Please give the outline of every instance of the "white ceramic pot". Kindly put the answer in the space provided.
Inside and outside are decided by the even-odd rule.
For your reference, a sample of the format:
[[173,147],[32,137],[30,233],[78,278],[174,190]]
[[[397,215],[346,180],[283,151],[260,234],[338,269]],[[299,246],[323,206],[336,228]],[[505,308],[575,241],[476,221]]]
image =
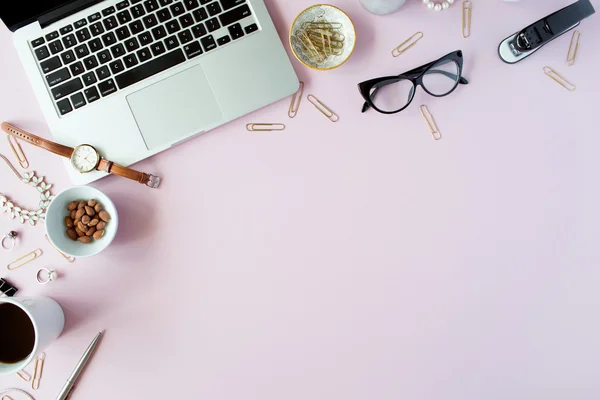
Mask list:
[[359,0],[361,4],[365,9],[374,14],[381,15],[385,15],[390,14],[398,10],[405,2],[405,0]]

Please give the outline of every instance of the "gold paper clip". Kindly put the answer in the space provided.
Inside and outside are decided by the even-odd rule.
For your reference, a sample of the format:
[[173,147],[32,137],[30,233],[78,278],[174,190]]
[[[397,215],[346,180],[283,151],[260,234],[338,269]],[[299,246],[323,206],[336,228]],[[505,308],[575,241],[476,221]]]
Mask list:
[[567,58],[567,62],[568,66],[570,66],[574,65],[577,55],[579,45],[580,37],[580,31],[576,29],[573,34],[570,45]]
[[551,78],[562,86],[566,89],[570,91],[574,91],[576,90],[576,86],[568,81],[568,80],[548,66],[547,66],[543,68],[545,74]]
[[68,256],[59,250],[50,240],[47,234],[45,236],[46,239],[57,252],[70,263],[72,263],[76,261],[76,260],[74,257],[70,256]]
[[470,0],[466,0],[463,2],[462,25],[462,33],[464,38],[468,38],[470,36],[471,32],[471,22],[472,8],[472,4]]
[[433,117],[426,105],[421,105],[419,108],[422,115],[425,120],[430,131],[432,135],[435,140],[439,140],[442,138],[441,134]]
[[392,50],[392,55],[393,57],[397,57],[399,56],[415,45],[424,35],[422,32],[418,32]]
[[40,257],[43,253],[43,251],[39,248],[15,260],[7,265],[7,269],[10,271],[14,270]]
[[250,123],[246,125],[247,132],[248,131],[254,132],[263,131],[263,132],[270,131],[281,131],[285,130],[285,126],[284,124],[276,123]]
[[41,353],[35,361],[34,368],[34,373],[32,383],[32,389],[35,390],[39,389],[40,383],[42,377],[42,373],[44,364],[45,357],[45,353]]
[[6,395],[5,395],[0,399],[3,400],[13,400],[10,396]]
[[17,139],[8,134],[7,139],[10,147],[17,160],[21,167],[21,168],[25,169],[29,167],[29,162],[22,149]]
[[31,380],[31,375],[24,370],[20,370],[22,371],[18,371],[17,374],[23,381],[28,382]]
[[290,106],[288,110],[288,114],[289,118],[294,118],[297,114],[303,95],[304,86],[304,82],[300,81],[300,85],[298,90],[292,97],[291,103]]
[[333,122],[337,122],[339,120],[339,116],[333,111],[313,95],[309,94],[306,99],[312,104],[324,115],[331,121]]

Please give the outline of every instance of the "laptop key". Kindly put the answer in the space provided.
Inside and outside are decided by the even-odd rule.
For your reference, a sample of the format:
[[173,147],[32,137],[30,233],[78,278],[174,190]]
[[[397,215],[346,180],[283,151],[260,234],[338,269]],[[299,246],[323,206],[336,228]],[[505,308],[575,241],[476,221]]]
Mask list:
[[32,41],[31,42],[32,47],[38,47],[43,44],[45,43],[45,39],[42,37],[39,38]]
[[122,26],[118,28],[117,29],[115,32],[119,40],[122,41],[131,36],[131,34],[127,26]]
[[172,34],[180,30],[181,29],[179,24],[177,20],[171,20],[173,21],[169,21],[166,25],[167,30],[169,34]]
[[72,111],[73,110],[69,101],[69,99],[65,99],[58,102],[57,103],[57,107],[61,115],[64,115]]
[[88,29],[86,28],[85,28],[78,30],[76,33],[76,35],[80,43],[82,43],[90,39],[91,37],[91,35]]
[[80,78],[76,78],[72,80],[62,84],[58,86],[51,90],[54,100],[58,100],[73,93],[82,89],[83,85]]
[[147,31],[137,36],[141,46],[144,46],[151,43],[153,40],[150,32]]
[[173,15],[174,16],[178,16],[184,13],[185,11],[183,4],[184,3],[179,2],[170,6],[170,9]]
[[82,27],[86,25],[87,25],[87,21],[84,17],[84,19],[79,20],[74,23],[75,28],[77,29]]
[[87,104],[82,93],[81,92],[73,95],[70,98],[74,108],[77,109]]
[[152,57],[150,50],[147,48],[143,48],[136,53],[140,61],[141,62],[142,62],[146,61]]
[[131,21],[132,21],[132,17],[129,11],[127,10],[125,10],[117,14],[117,18],[120,24],[125,24]]
[[230,42],[231,42],[231,38],[227,35],[217,39],[217,42],[219,46],[225,45],[226,44]]
[[46,74],[53,71],[62,66],[59,56],[55,56],[43,62],[40,64],[40,68],[41,66],[43,72]]
[[203,5],[205,5],[211,2],[213,0],[200,0],[200,4]]
[[173,0],[159,0],[160,5],[163,7],[165,7],[173,2]]
[[165,8],[158,11],[157,14],[158,19],[161,23],[167,21],[172,18],[171,14],[168,8]]
[[165,53],[166,50],[162,42],[155,42],[157,43],[153,43],[150,47],[152,52],[154,56],[157,56],[162,54]]
[[49,57],[50,55],[48,48],[45,46],[43,46],[36,49],[35,48],[35,53],[38,60],[40,61],[45,59]]
[[102,10],[102,13],[104,17],[105,17],[116,12],[115,7],[112,7],[112,6]]
[[105,81],[98,84],[98,88],[102,96],[105,97],[117,91],[117,88],[113,79],[109,79]]
[[241,24],[237,23],[236,24],[229,26],[228,29],[232,39],[235,40],[240,38],[244,36],[244,32],[242,28]]
[[82,79],[85,85],[85,86],[89,86],[97,82],[97,79],[93,71],[90,71],[82,76]]
[[76,76],[81,74],[85,72],[83,65],[81,62],[75,62],[77,63],[73,64],[69,67],[73,76]]
[[158,23],[157,19],[156,18],[153,14],[149,15],[148,15],[143,18],[144,24],[147,30],[157,25]]
[[109,65],[113,74],[117,74],[124,71],[124,69],[125,69],[122,61],[120,60],[116,60],[112,62]]
[[123,58],[123,62],[124,62],[126,68],[131,68],[139,63],[138,62],[138,61],[135,54],[132,53]]
[[84,93],[87,99],[88,103],[91,103],[101,98],[98,91],[96,87],[92,87],[84,91]]
[[116,43],[117,40],[115,34],[112,32],[110,32],[102,36],[102,40],[104,44],[105,47],[107,47],[111,46]]
[[171,50],[179,46],[179,42],[176,36],[174,35],[164,40],[165,45],[167,49],[167,50]]
[[83,45],[78,46],[74,49],[75,53],[79,59],[86,56],[90,54],[89,50],[86,44],[81,44]]
[[217,18],[213,18],[207,21],[206,20],[206,25],[210,33],[211,32],[212,32],[219,29],[222,26],[220,26],[218,21]]
[[129,6],[129,1],[122,1],[116,4],[116,6],[117,10],[121,10]]
[[97,54],[98,59],[100,63],[100,64],[104,64],[112,60],[112,57],[108,49],[105,49]]
[[246,1],[244,0],[220,0],[222,6],[225,11],[226,9],[226,11],[239,5],[240,5]]
[[124,48],[123,44],[119,43],[111,48],[111,52],[114,58],[119,58],[124,55],[126,54],[125,47]]
[[156,11],[159,7],[157,0],[148,0],[143,3],[145,8],[148,13]]
[[111,76],[109,68],[106,66],[104,66],[99,68],[95,71],[98,78],[101,81]]
[[210,16],[214,16],[222,12],[222,10],[218,2],[214,1],[216,2],[211,3],[206,7],[208,11]]
[[219,16],[221,23],[224,26],[230,25],[238,21],[251,15],[251,11],[248,5],[244,3],[244,5],[231,10],[224,13]]
[[125,44],[125,46],[128,52],[131,52],[138,49],[140,47],[139,43],[136,38],[131,38],[124,42]]
[[199,7],[199,3],[198,0],[184,0],[185,8],[186,6],[187,11],[191,11],[196,8]]
[[200,22],[205,20],[208,18],[208,14],[205,8],[204,7],[199,9],[198,9],[193,12],[194,17],[196,20],[196,22]]
[[63,82],[65,82],[72,77],[71,76],[71,75],[68,69],[69,68],[63,68],[46,76],[47,84],[51,87]]
[[75,61],[76,59],[74,54],[73,51],[69,50],[60,55],[60,56],[62,60],[65,65]]
[[97,67],[99,64],[97,59],[96,56],[93,55],[83,60],[84,65],[85,65],[87,70],[90,70]]
[[190,42],[192,39],[193,41],[192,35],[189,29],[187,29],[178,33],[178,37],[181,43],[184,44]]
[[211,35],[208,36],[201,39],[201,42],[204,48],[207,52],[212,50],[216,48],[217,46],[213,36]]
[[101,40],[98,38],[91,40],[88,44],[92,52],[96,52],[100,50],[104,47],[102,44]]
[[105,31],[103,26],[101,22],[98,22],[91,25],[90,26],[90,30],[93,36],[97,36],[102,34]]
[[188,14],[181,16],[179,19],[180,22],[182,27],[185,28],[190,26],[194,24],[194,20],[191,14]]
[[198,56],[202,54],[203,52],[200,42],[196,41],[195,41],[191,43],[190,43],[184,47],[184,50],[188,59],[190,59]]
[[73,29],[74,29],[72,25],[67,25],[59,30],[62,35],[65,35],[73,31]]
[[200,23],[192,28],[192,32],[193,32],[195,38],[199,38],[207,34],[208,33],[204,25],[205,24]]
[[62,51],[63,50],[63,46],[61,42],[58,40],[55,41],[48,44],[49,48],[52,54],[56,54]]
[[155,40],[159,40],[167,36],[167,33],[164,27],[163,26],[159,26],[151,30]]
[[70,34],[62,38],[62,40],[65,47],[65,48],[69,48],[75,46],[77,43],[77,41],[74,34]]
[[141,21],[135,21],[130,24],[129,23],[129,28],[133,36],[143,31],[144,29],[144,27]]
[[186,61],[186,57],[181,49],[177,49],[169,53],[167,53],[148,62],[140,65],[121,74],[115,77],[118,87],[121,89],[125,88],[145,79],[175,66]]
[[101,15],[100,13],[96,13],[94,14],[93,14],[88,17],[88,21],[91,23],[97,21],[101,19]]
[[59,37],[59,35],[58,31],[54,31],[50,33],[49,33],[45,36],[46,40],[50,41],[55,39]]
[[142,16],[146,13],[142,5],[137,5],[131,8],[131,12],[133,16],[133,18],[138,18]]
[[107,31],[113,29],[117,27],[118,25],[117,19],[113,16],[112,16],[103,20],[104,27],[105,27]]

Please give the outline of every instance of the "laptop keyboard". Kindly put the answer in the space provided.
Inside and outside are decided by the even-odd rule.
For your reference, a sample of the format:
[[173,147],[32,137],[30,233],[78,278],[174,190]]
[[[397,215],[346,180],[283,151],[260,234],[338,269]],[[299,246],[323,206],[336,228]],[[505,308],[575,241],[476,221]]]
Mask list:
[[119,3],[30,42],[32,49],[60,115],[67,114],[168,69],[258,31],[258,27],[246,0],[127,0]]

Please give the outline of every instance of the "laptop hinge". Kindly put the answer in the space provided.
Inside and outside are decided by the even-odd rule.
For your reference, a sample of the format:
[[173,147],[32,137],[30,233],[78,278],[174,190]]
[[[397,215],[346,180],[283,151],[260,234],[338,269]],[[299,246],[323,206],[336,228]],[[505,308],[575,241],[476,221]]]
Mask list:
[[54,9],[46,13],[38,18],[38,21],[41,27],[44,28],[52,24],[69,16],[104,0],[76,0],[65,5]]

